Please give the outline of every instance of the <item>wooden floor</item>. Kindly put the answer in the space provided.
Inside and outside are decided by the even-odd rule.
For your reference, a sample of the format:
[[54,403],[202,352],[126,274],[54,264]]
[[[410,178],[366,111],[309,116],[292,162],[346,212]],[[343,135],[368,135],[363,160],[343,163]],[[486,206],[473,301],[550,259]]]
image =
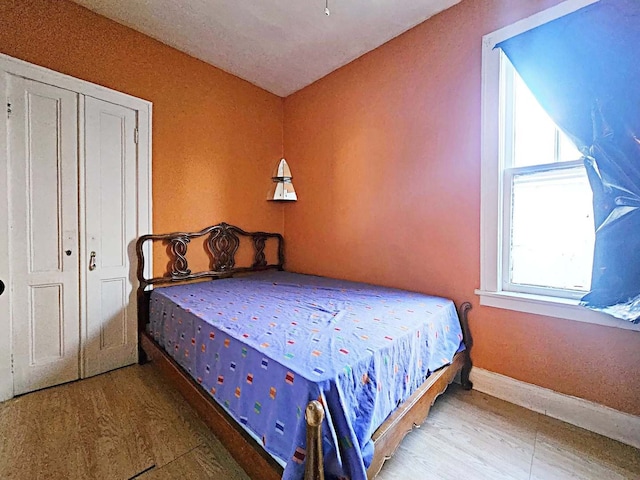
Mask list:
[[[0,404],[0,479],[48,479],[152,480],[189,479],[243,479],[247,477],[178,394],[172,392],[148,365],[130,367],[89,379],[26,395]],[[474,391],[466,392],[452,385],[447,393],[439,398],[424,426],[408,435],[394,457],[386,463],[378,478],[382,480],[465,479],[640,479],[640,451],[633,448]]]

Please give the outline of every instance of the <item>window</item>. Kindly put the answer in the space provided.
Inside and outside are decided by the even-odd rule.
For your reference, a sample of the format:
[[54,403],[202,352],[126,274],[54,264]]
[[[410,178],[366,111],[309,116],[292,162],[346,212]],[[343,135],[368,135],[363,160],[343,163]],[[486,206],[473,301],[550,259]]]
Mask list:
[[617,321],[604,314],[578,307],[578,300],[590,287],[594,236],[591,191],[580,154],[572,143],[553,123],[521,80],[508,60],[495,45],[518,34],[571,13],[599,0],[568,0],[556,6],[485,36],[482,52],[482,161],[481,196],[481,287],[476,291],[483,305],[640,331],[640,326]]
[[590,289],[594,239],[592,195],[581,154],[566,135],[559,130],[534,97],[504,54],[500,53],[501,77],[501,115],[504,119],[501,135],[502,162],[500,166],[503,195],[503,246],[502,265],[503,289],[507,291],[533,293],[572,298],[581,296]]

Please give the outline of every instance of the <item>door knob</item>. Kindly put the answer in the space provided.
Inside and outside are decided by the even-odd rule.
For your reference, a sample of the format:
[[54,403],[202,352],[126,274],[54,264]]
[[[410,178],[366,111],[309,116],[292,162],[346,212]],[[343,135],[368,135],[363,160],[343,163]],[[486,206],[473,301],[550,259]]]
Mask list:
[[0,294],[1,296],[5,289],[5,285],[4,282],[0,280]]
[[67,256],[71,256],[72,252],[71,250],[66,250],[65,253]]
[[90,254],[89,266],[88,267],[90,271],[92,271],[96,269],[96,252],[94,251],[93,250]]

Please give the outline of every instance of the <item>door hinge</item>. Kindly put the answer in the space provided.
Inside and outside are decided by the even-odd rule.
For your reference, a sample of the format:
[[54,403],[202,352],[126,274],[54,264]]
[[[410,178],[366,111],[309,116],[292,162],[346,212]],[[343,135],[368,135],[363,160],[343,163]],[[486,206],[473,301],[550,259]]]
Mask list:
[[14,356],[15,355],[11,354],[11,372],[13,375],[14,371]]
[[12,105],[11,103],[7,103],[7,118],[10,118],[12,111]]
[[138,144],[139,140],[139,131],[137,127],[134,130],[134,143],[137,144]]

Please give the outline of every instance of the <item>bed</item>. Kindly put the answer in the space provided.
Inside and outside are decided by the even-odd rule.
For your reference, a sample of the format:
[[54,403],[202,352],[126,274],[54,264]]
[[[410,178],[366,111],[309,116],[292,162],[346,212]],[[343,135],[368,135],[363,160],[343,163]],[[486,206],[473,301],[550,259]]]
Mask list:
[[[451,300],[401,290],[320,277],[284,272],[284,241],[278,233],[250,232],[222,223],[198,232],[143,236],[137,241],[141,360],[151,359],[179,388],[252,478],[369,478],[376,476],[385,460],[391,456],[406,433],[423,422],[433,401],[460,371],[463,387],[468,388],[470,338],[465,324],[469,303],[461,305],[459,315]],[[167,275],[155,278],[143,278],[145,242],[164,242],[170,258]],[[210,270],[192,273],[188,267],[187,248],[193,238],[205,238],[204,246],[210,260]],[[243,239],[247,241],[252,251],[250,266],[236,267],[236,255]],[[275,261],[267,261],[267,243],[275,243]]]

